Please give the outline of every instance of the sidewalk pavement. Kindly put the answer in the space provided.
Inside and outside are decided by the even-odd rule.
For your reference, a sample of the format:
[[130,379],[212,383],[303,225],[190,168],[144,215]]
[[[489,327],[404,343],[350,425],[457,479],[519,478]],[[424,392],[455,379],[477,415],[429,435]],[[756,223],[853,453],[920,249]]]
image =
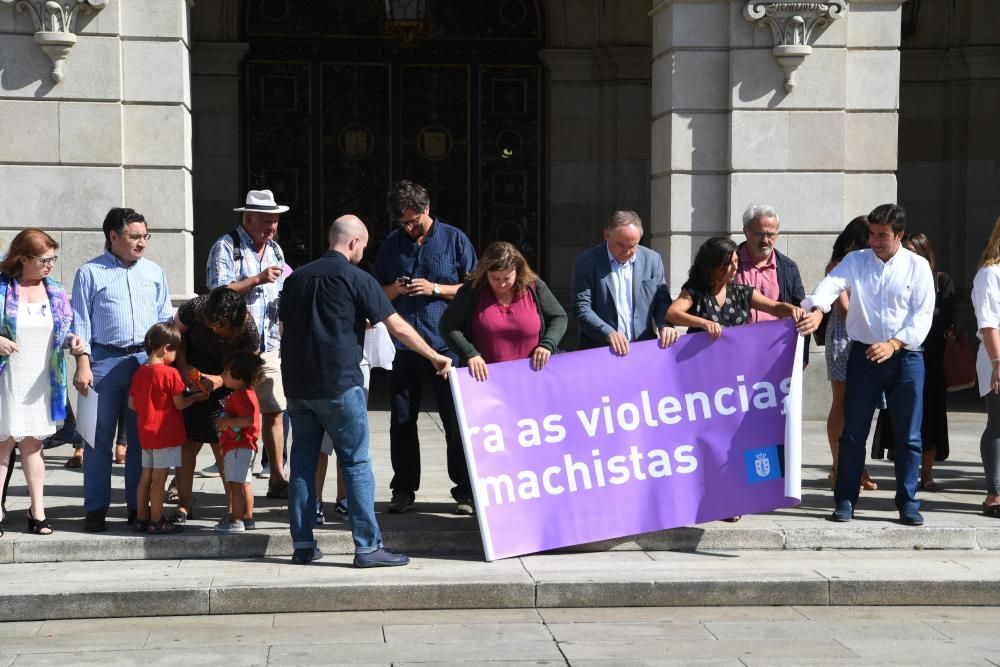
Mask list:
[[[875,461],[868,467],[879,484],[877,492],[863,492],[856,521],[843,525],[826,521],[832,505],[825,423],[808,421],[804,426],[803,505],[749,517],[735,524],[718,522],[490,563],[483,561],[476,520],[454,515],[445,468],[443,436],[435,415],[421,415],[424,479],[414,510],[404,515],[379,514],[388,547],[415,554],[410,567],[363,571],[350,567],[352,547],[346,522],[339,518],[316,530],[326,558],[309,566],[293,566],[284,504],[263,498],[267,480],[256,480],[258,530],[240,536],[218,535],[210,529],[225,510],[219,478],[197,480],[196,516],[182,535],[147,537],[126,532],[123,507],[116,507],[107,534],[83,534],[80,506],[80,473],[62,468],[69,447],[49,450],[46,497],[56,534],[40,536],[17,532],[27,502],[20,472],[15,472],[9,529],[0,546],[0,620],[149,615],[177,615],[381,609],[518,608],[705,605],[993,605],[1000,595],[1000,523],[978,511],[984,489],[977,445],[985,416],[972,413],[951,414],[951,459],[937,466],[938,493],[922,493],[925,527],[902,527],[895,518],[891,461]],[[379,510],[389,500],[388,414],[374,411],[371,417]],[[116,466],[116,503],[121,503],[121,466]],[[335,472],[331,465],[327,501],[333,498]],[[210,464],[206,448],[198,467]]]

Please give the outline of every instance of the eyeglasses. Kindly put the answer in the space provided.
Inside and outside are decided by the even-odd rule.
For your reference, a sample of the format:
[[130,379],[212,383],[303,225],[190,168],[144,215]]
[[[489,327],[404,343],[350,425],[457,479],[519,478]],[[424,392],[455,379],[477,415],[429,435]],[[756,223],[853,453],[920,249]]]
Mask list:
[[775,240],[779,234],[776,232],[752,232],[751,235],[755,238],[759,240],[766,239],[771,240]]
[[418,224],[422,216],[418,215],[408,219],[399,219],[398,222],[400,226],[407,227]]
[[148,241],[151,237],[150,233],[141,234],[135,233],[137,234],[124,234],[123,236],[132,242],[136,242],[140,240],[144,240]]
[[58,259],[58,256],[53,256],[49,257],[31,257],[39,262],[42,266],[49,267],[53,266]]

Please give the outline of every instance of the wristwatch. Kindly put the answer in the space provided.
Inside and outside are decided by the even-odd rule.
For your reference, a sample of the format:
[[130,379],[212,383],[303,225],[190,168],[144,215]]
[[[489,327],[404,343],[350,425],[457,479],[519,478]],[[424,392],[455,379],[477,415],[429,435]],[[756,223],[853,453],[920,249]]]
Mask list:
[[436,297],[441,295],[441,290],[439,284],[435,283],[433,286],[433,293]]

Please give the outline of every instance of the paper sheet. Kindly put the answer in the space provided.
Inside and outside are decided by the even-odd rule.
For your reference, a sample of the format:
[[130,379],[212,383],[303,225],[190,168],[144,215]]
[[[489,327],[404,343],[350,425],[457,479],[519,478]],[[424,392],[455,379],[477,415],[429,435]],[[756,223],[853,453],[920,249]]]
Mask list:
[[99,397],[95,389],[90,387],[86,396],[79,394],[78,399],[76,418],[77,422],[77,431],[89,447],[94,447],[96,433],[98,410]]

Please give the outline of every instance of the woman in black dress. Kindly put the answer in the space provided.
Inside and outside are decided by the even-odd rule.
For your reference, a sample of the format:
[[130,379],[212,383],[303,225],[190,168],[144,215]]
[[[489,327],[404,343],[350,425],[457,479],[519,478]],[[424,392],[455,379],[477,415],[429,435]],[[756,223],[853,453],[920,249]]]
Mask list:
[[688,333],[706,331],[714,341],[723,334],[723,328],[749,323],[750,309],[756,309],[777,317],[792,317],[798,320],[803,311],[797,306],[775,301],[755,291],[753,287],[734,283],[738,265],[737,245],[730,239],[723,236],[708,239],[699,249],[687,281],[683,286],[680,294],[667,310],[667,320],[675,325],[688,327]]
[[[256,353],[259,348],[259,334],[240,294],[226,287],[219,287],[180,306],[174,320],[183,335],[183,346],[177,358],[176,366],[187,383],[194,388],[197,381],[211,391],[208,399],[194,404],[183,412],[188,440],[182,450],[182,467],[178,470],[177,484],[179,500],[177,512],[171,520],[176,523],[183,523],[192,516],[193,492],[193,477],[197,456],[203,443],[211,443],[220,472],[223,466],[216,422],[223,412],[223,407],[231,391],[223,385],[221,376],[224,358],[238,352]],[[192,376],[193,369],[197,369],[200,379],[196,381]]]

